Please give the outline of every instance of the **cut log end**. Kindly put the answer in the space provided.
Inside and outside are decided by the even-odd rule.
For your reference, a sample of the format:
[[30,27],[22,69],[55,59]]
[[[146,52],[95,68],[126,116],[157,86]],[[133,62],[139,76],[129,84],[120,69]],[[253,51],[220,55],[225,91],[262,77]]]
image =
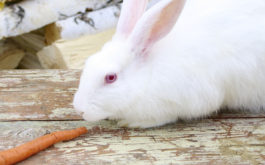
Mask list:
[[21,49],[18,48],[13,42],[9,41],[1,41],[0,46],[0,69],[14,69],[18,66],[20,61],[21,61],[25,54],[25,52]]

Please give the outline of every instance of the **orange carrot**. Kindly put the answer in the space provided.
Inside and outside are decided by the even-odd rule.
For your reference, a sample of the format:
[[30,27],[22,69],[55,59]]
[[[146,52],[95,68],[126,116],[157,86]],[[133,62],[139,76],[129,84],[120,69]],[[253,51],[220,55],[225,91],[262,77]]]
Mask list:
[[0,165],[10,165],[26,159],[34,154],[35,154],[49,147],[58,142],[70,140],[79,136],[83,134],[87,133],[88,130],[84,127],[83,127],[72,130],[60,131],[45,135],[35,139],[31,141],[21,145],[14,148],[3,151],[0,152]]

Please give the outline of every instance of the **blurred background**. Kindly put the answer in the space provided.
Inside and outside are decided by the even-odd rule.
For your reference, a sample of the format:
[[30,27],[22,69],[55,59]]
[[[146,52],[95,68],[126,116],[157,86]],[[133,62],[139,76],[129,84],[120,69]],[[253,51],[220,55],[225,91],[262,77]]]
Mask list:
[[0,0],[0,69],[81,69],[86,58],[100,49],[102,45],[112,37],[119,17],[122,0]]
[[[121,8],[122,0],[0,0],[0,69],[82,69],[86,58],[92,54],[100,50],[104,43],[110,40],[115,31],[115,27],[119,17]],[[150,0],[149,7],[156,3],[158,0]]]

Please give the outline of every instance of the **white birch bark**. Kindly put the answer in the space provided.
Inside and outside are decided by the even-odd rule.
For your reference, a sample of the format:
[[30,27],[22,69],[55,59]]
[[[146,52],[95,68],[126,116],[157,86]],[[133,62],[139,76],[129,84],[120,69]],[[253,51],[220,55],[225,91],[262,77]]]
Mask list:
[[118,21],[118,20],[120,13],[120,4],[115,4],[117,5],[110,6],[103,9],[98,10],[86,13],[81,13],[73,17],[71,17],[67,19],[55,22],[55,26],[61,30],[55,30],[60,32],[59,36],[60,34],[61,39],[72,39],[88,34],[94,34],[115,27]]
[[[57,39],[65,39],[67,40],[77,38],[83,35],[97,33],[103,31],[107,29],[114,28],[117,24],[119,18],[121,7],[121,3],[114,3],[116,4],[105,8],[94,11],[83,13],[78,14],[72,17],[70,17],[64,20],[60,20],[56,22],[48,29],[52,31],[48,32],[49,33],[54,34],[52,35],[47,35],[53,37],[55,33],[57,37]],[[149,8],[156,4],[156,3],[160,1],[161,0],[150,0],[148,7]],[[47,39],[48,41],[51,39]]]
[[93,10],[103,8],[114,3],[120,2],[120,0],[28,0],[9,6],[5,7],[0,13],[0,39],[7,37],[14,36],[32,31],[50,23],[70,17],[80,12],[84,12],[87,10]]

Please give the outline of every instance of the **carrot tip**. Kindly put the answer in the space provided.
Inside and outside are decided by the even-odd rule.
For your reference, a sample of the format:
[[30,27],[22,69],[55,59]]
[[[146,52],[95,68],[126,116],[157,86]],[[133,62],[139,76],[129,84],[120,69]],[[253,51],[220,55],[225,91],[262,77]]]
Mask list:
[[76,129],[81,133],[79,134],[84,134],[88,132],[87,128],[85,127],[81,127]]

